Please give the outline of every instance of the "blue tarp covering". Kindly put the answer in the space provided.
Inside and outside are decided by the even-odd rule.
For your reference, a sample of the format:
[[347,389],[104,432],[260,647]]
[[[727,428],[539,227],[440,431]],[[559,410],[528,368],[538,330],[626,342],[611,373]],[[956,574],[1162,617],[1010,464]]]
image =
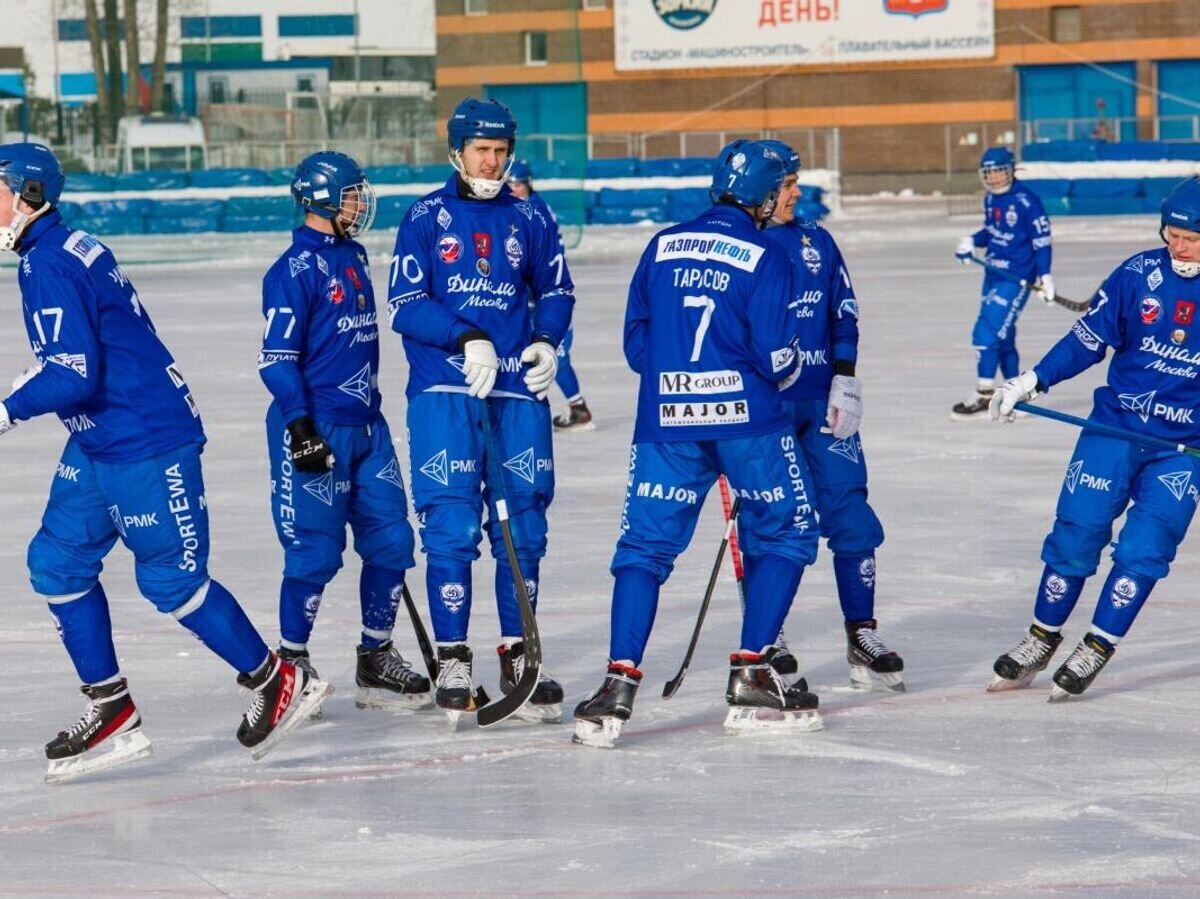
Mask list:
[[268,174],[263,170],[248,168],[228,168],[224,169],[211,169],[191,172],[189,178],[190,187],[232,187],[263,186],[269,183]]

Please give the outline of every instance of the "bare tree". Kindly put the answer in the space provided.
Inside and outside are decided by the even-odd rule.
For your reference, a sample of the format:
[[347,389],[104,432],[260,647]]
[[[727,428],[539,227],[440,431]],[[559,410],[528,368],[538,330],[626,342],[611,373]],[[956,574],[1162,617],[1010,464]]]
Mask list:
[[165,74],[168,30],[169,0],[156,0],[157,14],[155,36],[155,46],[151,77],[152,81],[152,111],[157,112],[163,109],[165,89]]
[[95,79],[99,119],[106,127],[110,120],[107,81],[107,69],[105,63],[103,40],[99,23],[96,0],[84,0],[85,19]]
[[141,83],[137,0],[124,0],[125,47],[126,51],[126,67],[127,79],[125,89],[125,109],[131,113],[137,112],[140,108],[140,89]]
[[124,98],[121,86],[120,19],[118,13],[117,0],[104,0],[104,37],[108,67],[107,71],[108,79],[110,140],[115,142],[119,119],[124,113]]

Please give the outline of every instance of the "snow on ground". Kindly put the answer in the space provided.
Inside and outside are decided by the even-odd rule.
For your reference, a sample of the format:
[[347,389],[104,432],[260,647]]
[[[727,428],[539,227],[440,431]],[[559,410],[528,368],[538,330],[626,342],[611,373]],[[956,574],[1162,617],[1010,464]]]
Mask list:
[[[1194,895],[1200,892],[1200,690],[1194,631],[1200,563],[1191,539],[1114,660],[1082,702],[1049,706],[1045,675],[1031,691],[986,695],[993,658],[1017,642],[1030,616],[1041,547],[1076,431],[1038,418],[1002,425],[951,422],[947,410],[974,382],[969,340],[981,272],[955,265],[952,247],[977,219],[948,219],[941,201],[852,200],[830,226],[844,248],[864,311],[862,360],[872,500],[889,533],[878,559],[880,633],[906,657],[909,693],[899,696],[848,692],[843,639],[827,552],[806,575],[786,630],[821,701],[827,730],[788,737],[728,738],[721,731],[727,653],[736,648],[738,609],[730,572],[723,578],[686,684],[670,702],[658,694],[681,660],[720,534],[720,505],[713,499],[664,593],[634,717],[614,752],[572,747],[569,726],[514,725],[450,734],[439,714],[360,712],[353,707],[357,564],[352,558],[328,592],[311,649],[318,669],[338,686],[322,721],[305,725],[263,763],[253,763],[232,737],[246,701],[229,671],[134,591],[128,553],[114,550],[105,574],[122,662],[156,751],[149,760],[56,789],[43,785],[42,744],[82,710],[73,675],[46,611],[25,580],[24,548],[35,529],[65,433],[53,420],[24,423],[0,443],[0,583],[6,614],[0,626],[0,894],[23,896],[661,896]],[[212,566],[272,640],[280,553],[270,523],[262,415],[267,403],[254,366],[261,325],[259,283],[283,236],[114,239],[113,243],[200,400],[210,439],[205,462],[214,538]],[[543,568],[541,625],[549,670],[564,682],[569,708],[600,682],[607,645],[610,560],[622,498],[635,385],[619,351],[625,285],[652,227],[591,231],[571,257],[579,296],[575,360],[599,430],[558,440],[550,554]],[[1157,243],[1155,217],[1056,220],[1055,277],[1063,293],[1083,299],[1125,254]],[[0,319],[0,370],[16,374],[29,360],[11,267],[0,273],[8,310]],[[1069,312],[1033,302],[1021,321],[1019,343],[1029,364],[1071,325]],[[481,588],[471,633],[481,682],[496,690],[495,615]],[[384,336],[383,388],[394,435],[404,437],[403,365],[398,338]],[[1099,371],[1057,389],[1042,402],[1082,416]],[[1067,631],[1068,646],[1082,636],[1100,580],[1093,581]],[[387,272],[390,236],[371,240],[376,278]],[[411,658],[416,645],[402,621],[397,640]]]

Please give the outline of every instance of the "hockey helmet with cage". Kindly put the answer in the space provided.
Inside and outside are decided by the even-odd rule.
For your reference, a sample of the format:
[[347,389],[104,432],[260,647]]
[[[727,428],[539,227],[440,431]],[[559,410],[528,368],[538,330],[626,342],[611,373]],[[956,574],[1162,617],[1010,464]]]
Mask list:
[[[1192,177],[1180,183],[1164,198],[1161,208],[1160,234],[1167,243],[1167,227],[1200,233],[1200,177]],[[1176,260],[1172,254],[1171,262],[1173,271],[1182,277],[1193,278],[1200,274],[1200,260],[1192,261]]]
[[[1014,182],[1016,161],[1012,152],[1006,147],[999,146],[988,148],[981,156],[979,166],[979,173],[982,183],[988,191],[994,194],[1002,194],[1008,191]],[[1000,174],[1004,176],[1004,180],[996,184],[989,176]]]
[[[12,250],[28,224],[51,208],[58,201],[65,184],[65,176],[61,164],[50,149],[38,143],[23,142],[0,145],[0,179],[13,194],[13,218],[8,226],[0,229],[0,250]],[[22,201],[34,210],[30,213],[22,212],[19,205]]]
[[770,218],[787,172],[785,160],[774,150],[757,141],[736,140],[723,149],[716,159],[709,197],[716,203],[731,203],[754,210],[757,222],[762,225]]
[[376,196],[362,169],[352,157],[336,151],[321,151],[310,155],[300,162],[294,173],[291,184],[291,193],[296,205],[304,211],[331,221],[339,236],[356,237],[366,232],[372,224],[376,210]]
[[[498,194],[507,178],[514,161],[512,156],[516,141],[517,123],[510,109],[501,102],[468,97],[458,104],[447,122],[447,128],[450,162],[474,195],[481,199],[492,199]],[[478,138],[507,141],[508,147],[508,156],[506,164],[498,179],[490,179],[468,175],[462,159],[462,152],[471,138]]]

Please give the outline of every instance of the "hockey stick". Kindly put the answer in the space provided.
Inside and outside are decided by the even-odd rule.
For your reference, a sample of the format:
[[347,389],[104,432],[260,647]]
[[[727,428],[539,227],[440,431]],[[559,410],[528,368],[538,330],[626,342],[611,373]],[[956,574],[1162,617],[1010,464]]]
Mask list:
[[[981,266],[994,275],[1019,284],[1023,289],[1038,290],[1038,282],[1030,282],[1011,273],[988,264],[984,261],[973,255],[968,257],[969,261]],[[1064,296],[1056,294],[1052,302],[1074,312],[1083,312],[1089,309],[1090,301],[1082,301],[1072,300]]]
[[431,680],[436,682],[440,668],[438,661],[431,644],[427,632],[419,615],[414,601],[406,583],[402,583],[402,594],[415,634],[422,655]]
[[680,670],[664,687],[662,695],[665,699],[674,695],[682,684],[697,644],[701,628],[717,582],[727,545],[729,544],[736,522],[736,518],[740,504],[740,497],[736,497],[733,502],[726,525],[725,532],[714,563],[692,635]]
[[484,401],[482,406],[482,423],[487,461],[489,486],[494,493],[497,518],[501,529],[507,557],[512,572],[521,624],[525,659],[522,674],[512,691],[481,707],[475,716],[479,727],[487,727],[503,721],[518,711],[532,695],[538,684],[542,657],[540,637],[533,608],[517,555],[511,528],[503,483],[503,474],[492,424],[490,404]]
[[1017,402],[1014,409],[1077,426],[1084,430],[1098,433],[1155,448],[1169,450],[1200,458],[1200,448],[1177,443],[1164,439],[1138,433],[1071,415],[1057,410],[1036,406],[1026,402]]
[[[729,536],[729,548],[739,595],[740,603],[744,612],[745,602],[744,568],[735,525]],[[723,512],[726,522],[731,521],[733,517],[731,491],[727,477],[723,473],[718,480]]]

